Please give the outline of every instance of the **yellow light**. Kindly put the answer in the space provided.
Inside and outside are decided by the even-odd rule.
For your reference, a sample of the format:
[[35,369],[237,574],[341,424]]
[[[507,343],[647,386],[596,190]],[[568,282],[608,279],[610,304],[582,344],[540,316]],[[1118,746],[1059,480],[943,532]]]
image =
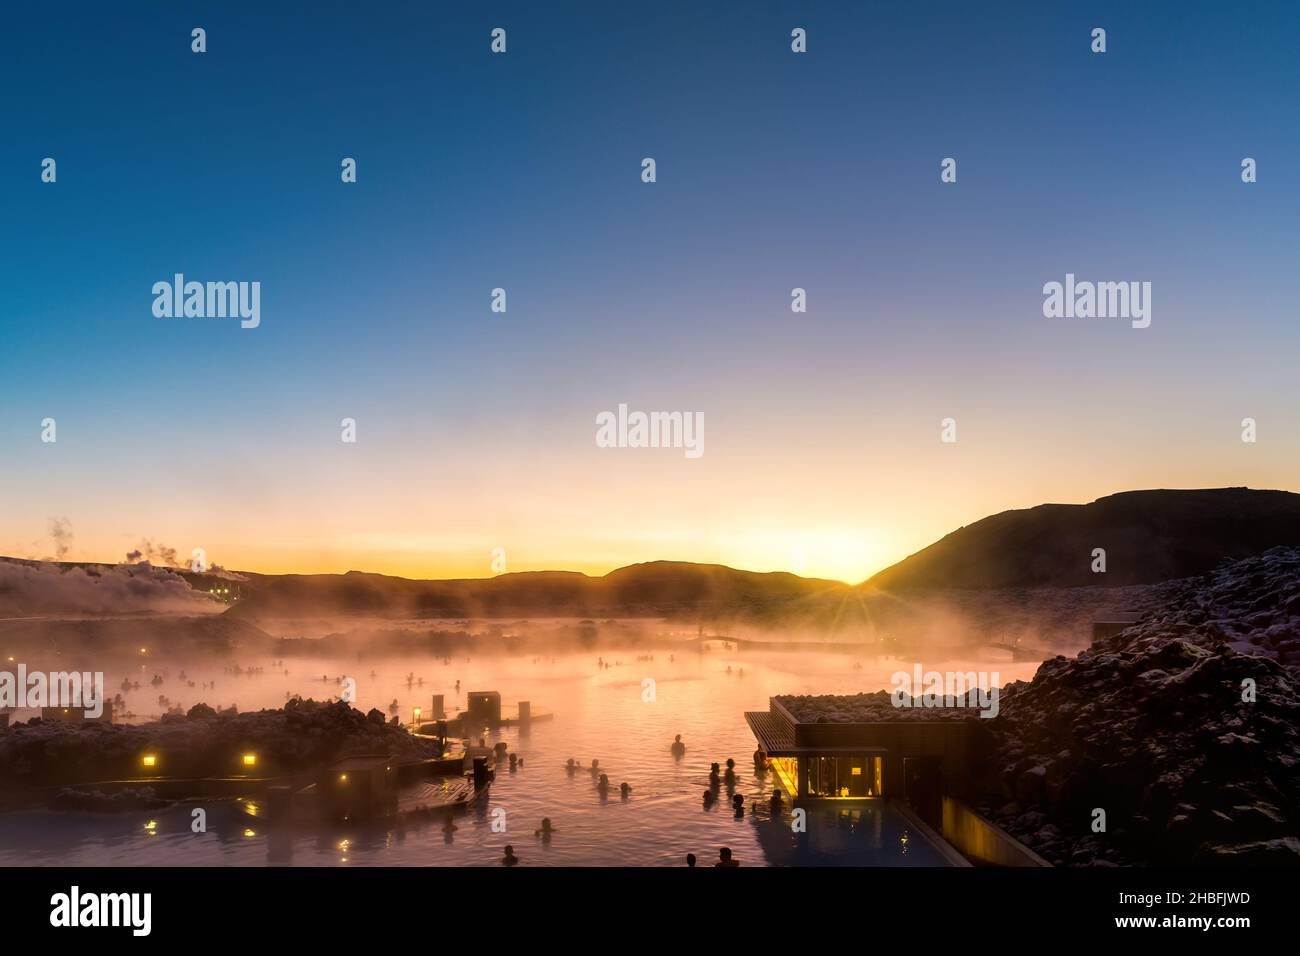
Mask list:
[[145,647],[141,647],[140,649],[140,653],[143,654],[147,653],[147,649]]
[[348,778],[346,773],[342,773],[339,778],[340,782],[346,782]]
[[143,765],[147,767],[153,767],[156,765],[157,759],[155,755],[145,755],[142,759]]
[[242,761],[245,766],[253,766],[256,764],[257,758],[255,754],[247,753],[242,756]]
[[156,833],[158,825],[157,821],[151,820],[144,825],[144,829],[151,834]]
[[243,832],[243,836],[251,838],[256,836],[255,831],[250,828],[246,828]]

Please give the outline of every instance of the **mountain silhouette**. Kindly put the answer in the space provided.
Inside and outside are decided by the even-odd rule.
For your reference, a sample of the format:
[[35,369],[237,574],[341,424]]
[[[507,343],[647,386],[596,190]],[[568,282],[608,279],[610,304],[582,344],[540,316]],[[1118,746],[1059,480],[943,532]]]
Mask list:
[[[1225,488],[1194,490],[1143,490],[1114,494],[1084,505],[1050,504],[999,513],[956,530],[921,551],[876,574],[866,583],[869,588],[890,591],[938,588],[972,588],[1118,586],[1149,584],[1206,573],[1222,562],[1254,555],[1275,546],[1300,544],[1300,495],[1282,491]],[[1105,551],[1105,573],[1093,572],[1094,548]]]

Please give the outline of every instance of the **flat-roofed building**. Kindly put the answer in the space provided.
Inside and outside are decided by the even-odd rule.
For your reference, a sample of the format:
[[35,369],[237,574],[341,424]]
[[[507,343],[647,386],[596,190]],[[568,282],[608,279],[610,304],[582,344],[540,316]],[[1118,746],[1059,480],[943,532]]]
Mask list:
[[465,716],[470,723],[494,726],[501,724],[502,705],[500,692],[495,691],[469,691],[467,698],[467,708]]
[[385,755],[357,755],[341,758],[318,778],[316,786],[326,812],[335,819],[346,820],[363,819],[382,814],[394,808],[396,803],[398,783],[392,759]]
[[1099,613],[1094,619],[1092,626],[1092,641],[1099,641],[1108,639],[1131,627],[1141,619],[1141,615],[1137,612],[1117,611]]
[[55,707],[42,707],[40,716],[42,721],[53,722],[78,723],[94,721],[112,724],[113,718],[113,705],[111,700],[105,700],[101,706],[101,712],[96,716],[89,715],[87,707],[81,706]]
[[[744,714],[761,750],[787,793],[796,800],[857,800],[887,797],[929,803],[956,789],[968,774],[979,727],[977,712],[965,707],[895,708],[875,703],[859,706],[857,701],[888,695],[865,695],[861,698],[770,698],[769,710]],[[853,706],[828,706],[815,713],[807,706],[809,702],[853,701]]]

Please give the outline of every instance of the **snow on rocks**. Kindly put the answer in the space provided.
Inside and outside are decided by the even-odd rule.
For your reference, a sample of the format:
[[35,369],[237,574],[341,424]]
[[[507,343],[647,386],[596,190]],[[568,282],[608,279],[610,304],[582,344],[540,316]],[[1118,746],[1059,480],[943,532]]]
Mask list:
[[[1289,546],[1226,564],[1206,576],[1174,583],[1168,604],[1112,638],[1098,642],[1073,659],[1058,657],[1043,663],[1032,681],[1003,687],[1000,716],[988,722],[996,744],[981,787],[981,810],[1047,859],[1062,864],[1300,863],[1300,586],[1300,550]],[[1095,830],[1099,811],[1104,812],[1105,831]]]

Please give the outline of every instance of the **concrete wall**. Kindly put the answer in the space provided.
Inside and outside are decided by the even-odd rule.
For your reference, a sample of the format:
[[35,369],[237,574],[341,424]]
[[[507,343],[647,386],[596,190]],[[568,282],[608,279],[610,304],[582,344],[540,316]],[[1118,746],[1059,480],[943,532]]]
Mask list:
[[987,865],[1017,867],[1046,867],[1051,865],[1031,850],[957,799],[945,796],[942,802],[942,837],[969,858]]

